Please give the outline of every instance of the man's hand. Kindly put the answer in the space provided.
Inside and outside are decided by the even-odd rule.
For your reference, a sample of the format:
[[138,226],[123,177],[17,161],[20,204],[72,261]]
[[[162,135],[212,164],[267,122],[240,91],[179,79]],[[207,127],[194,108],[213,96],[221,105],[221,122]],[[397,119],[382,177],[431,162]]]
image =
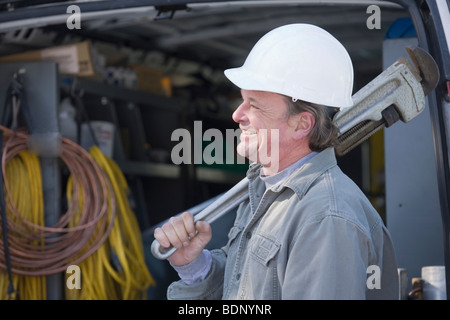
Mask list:
[[162,248],[168,248],[171,246],[177,248],[177,251],[167,259],[173,266],[182,266],[190,263],[198,257],[211,239],[212,235],[210,224],[204,221],[198,221],[195,226],[193,214],[185,212],[180,215],[172,218],[160,228],[155,229],[154,234],[155,238],[160,244]]

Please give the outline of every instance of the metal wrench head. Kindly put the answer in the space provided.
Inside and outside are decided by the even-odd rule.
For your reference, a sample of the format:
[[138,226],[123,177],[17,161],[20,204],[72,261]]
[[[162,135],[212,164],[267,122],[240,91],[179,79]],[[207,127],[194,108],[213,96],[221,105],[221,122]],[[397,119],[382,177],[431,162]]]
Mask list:
[[425,96],[435,89],[438,83],[440,75],[438,67],[435,61],[431,55],[423,49],[419,47],[405,47],[409,57],[413,63],[415,68],[415,73],[419,75],[420,79],[418,78],[422,86]]

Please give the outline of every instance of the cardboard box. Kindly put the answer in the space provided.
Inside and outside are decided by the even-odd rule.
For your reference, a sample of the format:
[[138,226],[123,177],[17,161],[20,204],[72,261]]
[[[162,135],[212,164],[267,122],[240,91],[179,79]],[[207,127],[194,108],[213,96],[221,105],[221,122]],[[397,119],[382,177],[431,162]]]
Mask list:
[[77,43],[58,46],[16,54],[0,57],[0,62],[40,61],[48,60],[58,62],[59,72],[63,74],[69,74],[79,76],[94,76],[95,72],[91,52],[91,45],[89,41],[85,41]]
[[172,93],[170,82],[170,78],[164,75],[163,71],[156,68],[152,68],[144,65],[130,65],[129,68],[136,72],[137,80],[137,89],[155,94],[162,95],[170,97]]

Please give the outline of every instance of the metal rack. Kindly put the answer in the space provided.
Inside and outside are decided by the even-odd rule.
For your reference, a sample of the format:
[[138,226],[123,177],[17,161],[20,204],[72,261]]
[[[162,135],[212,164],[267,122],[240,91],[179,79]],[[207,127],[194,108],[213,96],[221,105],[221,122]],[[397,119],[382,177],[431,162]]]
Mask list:
[[[177,142],[171,141],[171,135],[174,129],[189,127],[189,109],[188,103],[179,99],[121,87],[103,83],[97,80],[68,76],[61,76],[60,83],[61,89],[68,94],[74,90],[82,93],[86,110],[91,120],[104,120],[112,122],[118,130],[115,130],[113,157],[125,175],[137,183],[135,192],[143,212],[148,210],[148,193],[143,188],[143,181],[152,178],[155,184],[160,183],[166,184],[167,193],[175,194],[179,200],[179,205],[175,205],[173,200],[167,205],[158,203],[150,205],[152,211],[164,210],[171,214],[196,204],[193,196],[194,192],[202,192],[195,189],[195,183],[209,183],[217,185],[233,185],[243,178],[244,173],[221,169],[216,167],[199,166],[192,164],[175,165],[168,159],[158,162],[148,155],[152,149],[160,149],[166,151],[170,157],[170,151]],[[128,131],[125,137],[119,134],[124,130]],[[166,200],[158,198],[158,202]]]
[[[57,66],[54,62],[26,62],[22,63],[6,63],[1,65],[2,72],[0,76],[0,101],[5,101],[6,88],[13,75],[20,70],[23,76],[25,94],[31,106],[29,109],[31,122],[30,124],[33,129],[33,134],[45,136],[59,133],[59,127],[57,114],[59,99],[58,71]],[[61,211],[60,207],[61,205],[60,193],[61,189],[61,180],[58,161],[58,158],[53,155],[39,154],[40,160],[44,199],[45,215],[45,226],[52,226],[57,222],[60,217]],[[63,274],[53,274],[46,277],[47,298],[50,300],[58,300],[62,298],[63,294]],[[1,111],[3,111],[3,105],[1,105]]]
[[[130,147],[134,153],[132,159],[126,156],[120,137],[116,134],[114,149],[114,158],[120,166],[124,173],[129,174],[167,178],[179,178],[181,174],[181,167],[173,164],[152,162],[143,152],[149,135],[145,127],[149,124],[144,124],[143,113],[152,112],[155,118],[159,116],[170,115],[172,119],[172,128],[166,129],[167,122],[157,120],[152,125],[158,125],[153,131],[170,137],[170,130],[184,125],[184,114],[186,107],[185,103],[175,98],[171,98],[131,89],[113,86],[89,79],[66,76],[61,79],[61,87],[69,92],[74,85],[85,93],[89,93],[102,99],[103,109],[96,114],[94,110],[89,110],[95,119],[105,119],[111,121],[118,127],[124,124],[131,128],[130,141],[134,144]],[[204,167],[196,167],[197,177],[200,181],[234,184],[242,178],[243,174]],[[163,147],[170,147],[166,138]]]
[[[42,134],[59,134],[61,131],[58,117],[59,105],[62,95],[73,93],[74,88],[82,93],[91,120],[106,120],[112,122],[118,128],[127,127],[129,131],[128,147],[124,146],[119,130],[115,130],[114,159],[127,177],[133,182],[136,203],[141,212],[147,213],[147,209],[160,215],[156,219],[162,221],[167,215],[171,215],[194,204],[187,201],[195,190],[192,182],[194,178],[199,181],[217,184],[231,185],[243,178],[243,173],[192,165],[176,165],[169,162],[153,162],[145,152],[146,144],[168,149],[171,143],[170,138],[172,130],[184,126],[186,121],[185,104],[179,100],[140,91],[111,86],[91,79],[59,75],[57,64],[49,61],[40,62],[6,63],[2,64],[2,73],[0,77],[0,88],[7,88],[13,74],[19,70],[25,71],[26,95],[31,104],[30,111],[34,133]],[[46,226],[53,226],[61,216],[61,206],[62,176],[57,156],[40,155],[43,186]],[[64,274],[47,275],[47,299],[52,300],[64,299]],[[148,194],[143,186],[143,179],[167,183],[164,190],[158,183],[151,187],[157,189],[156,199],[157,205],[148,206]],[[145,229],[150,226],[148,221],[143,221],[138,217]],[[0,99],[5,100],[6,91],[2,89],[0,93]],[[161,215],[161,208],[165,210],[166,216]],[[178,201],[173,201],[175,195]]]

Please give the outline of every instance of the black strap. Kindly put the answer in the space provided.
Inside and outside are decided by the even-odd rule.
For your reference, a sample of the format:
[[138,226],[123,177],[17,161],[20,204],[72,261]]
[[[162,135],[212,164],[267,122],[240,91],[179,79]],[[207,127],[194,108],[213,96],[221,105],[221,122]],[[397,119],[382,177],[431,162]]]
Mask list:
[[96,136],[94,132],[86,109],[84,105],[82,97],[84,93],[82,90],[78,90],[78,83],[75,77],[73,81],[71,93],[71,98],[75,106],[77,114],[77,123],[78,137],[81,141],[81,125],[85,120],[94,145],[99,146]]
[[[30,119],[28,107],[26,102],[23,83],[23,79],[21,73],[15,73],[11,82],[7,90],[1,122],[3,126],[10,127],[13,121],[14,113],[13,107],[14,103],[19,103],[19,112],[27,125],[30,133]],[[4,253],[5,261],[9,282],[7,293],[10,299],[19,299],[19,292],[14,287],[12,275],[11,258],[9,247],[8,234],[7,219],[5,198],[4,189],[4,183],[3,170],[0,170],[0,205],[2,221],[2,229],[4,248]],[[3,131],[0,129],[0,163],[2,162],[3,154]]]
[[[0,204],[2,220],[2,229],[4,248],[4,253],[5,261],[9,282],[7,293],[10,299],[12,299],[15,292],[15,298],[18,299],[19,295],[18,291],[14,287],[12,276],[12,272],[10,255],[8,237],[7,219],[6,212],[6,208],[4,191],[3,178],[3,173],[0,169]],[[3,133],[0,129],[0,151],[3,147]],[[2,154],[0,154],[0,162],[2,159]]]

